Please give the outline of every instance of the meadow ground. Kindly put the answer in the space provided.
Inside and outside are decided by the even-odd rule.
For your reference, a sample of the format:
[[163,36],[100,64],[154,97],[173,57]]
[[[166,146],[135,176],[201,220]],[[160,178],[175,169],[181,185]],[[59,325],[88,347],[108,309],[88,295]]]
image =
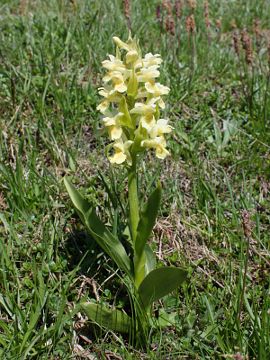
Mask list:
[[270,359],[270,304],[269,281],[270,259],[270,206],[269,201],[270,179],[270,103],[269,96],[270,66],[270,2],[266,0],[210,0],[208,12],[204,2],[181,1],[180,8],[171,11],[169,1],[156,12],[159,1],[134,0],[129,11],[132,33],[138,36],[143,52],[160,53],[164,60],[161,70],[161,82],[171,87],[164,116],[169,119],[174,129],[169,141],[171,156],[162,163],[150,155],[141,170],[141,188],[149,190],[155,180],[161,177],[163,188],[162,206],[151,244],[160,262],[186,267],[189,272],[188,281],[181,288],[156,305],[156,311],[178,311],[177,321],[173,326],[153,333],[146,349],[134,349],[119,334],[94,330],[76,307],[81,299],[99,299],[121,307],[126,296],[113,264],[91,240],[74,212],[62,181],[63,175],[69,174],[78,188],[88,189],[85,194],[99,210],[109,202],[99,173],[107,179],[114,178],[117,194],[125,194],[124,172],[111,169],[105,156],[106,137],[102,132],[99,113],[95,110],[100,98],[97,92],[103,73],[100,64],[113,49],[112,36],[128,37],[128,21],[121,1],[43,0],[2,0],[0,4],[0,284],[0,359],[11,359]]

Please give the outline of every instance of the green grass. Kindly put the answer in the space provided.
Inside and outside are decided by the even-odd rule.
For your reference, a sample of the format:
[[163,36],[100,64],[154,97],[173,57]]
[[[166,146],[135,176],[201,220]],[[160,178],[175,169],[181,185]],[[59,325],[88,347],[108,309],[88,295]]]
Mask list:
[[[270,311],[269,282],[270,252],[270,214],[269,195],[270,137],[269,62],[267,50],[270,40],[269,20],[270,4],[267,0],[209,1],[210,16],[213,24],[220,17],[223,25],[220,33],[212,25],[209,45],[203,15],[203,1],[199,1],[195,14],[197,29],[195,40],[195,58],[185,28],[185,18],[191,12],[186,4],[177,25],[177,36],[173,37],[161,29],[155,18],[156,1],[134,0],[132,6],[132,32],[138,36],[143,52],[160,53],[164,61],[161,72],[161,82],[171,87],[165,114],[175,129],[169,141],[172,156],[162,163],[150,156],[141,169],[142,179],[141,188],[149,191],[152,181],[160,176],[164,187],[162,206],[151,245],[163,263],[185,266],[189,269],[189,280],[181,289],[157,304],[157,311],[178,311],[176,326],[154,333],[147,349],[133,350],[119,334],[101,332],[91,327],[84,315],[77,312],[77,304],[82,299],[98,298],[122,307],[128,300],[112,263],[88,237],[73,210],[62,182],[63,174],[70,174],[78,187],[88,189],[86,194],[100,211],[109,201],[98,171],[107,178],[118,175],[117,168],[112,174],[105,156],[106,137],[100,130],[100,116],[96,110],[99,99],[97,92],[102,77],[100,63],[113,50],[112,35],[123,37],[128,35],[121,1],[42,0],[6,1],[0,3],[0,311],[0,359],[84,359],[88,358],[159,359],[235,359],[238,352],[243,358],[268,360],[270,351]],[[242,31],[246,27],[253,41],[254,65],[252,71],[245,63],[243,49],[238,59],[232,48],[232,19]],[[247,241],[243,233],[241,214],[244,209],[250,213],[252,225],[246,276],[244,270],[247,257]],[[262,36],[257,47],[253,26],[255,18],[260,18]],[[125,192],[124,173],[114,183],[121,197]]]

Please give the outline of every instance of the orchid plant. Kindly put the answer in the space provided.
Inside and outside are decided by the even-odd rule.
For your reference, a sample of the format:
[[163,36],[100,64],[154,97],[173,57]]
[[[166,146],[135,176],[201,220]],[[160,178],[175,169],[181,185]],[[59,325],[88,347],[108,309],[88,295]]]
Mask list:
[[[81,304],[89,319],[107,328],[122,332],[140,331],[143,326],[143,333],[147,335],[147,324],[151,323],[151,308],[154,302],[168,294],[182,284],[187,274],[185,270],[175,267],[157,267],[155,255],[147,242],[151,235],[157,216],[161,198],[161,186],[159,182],[156,188],[149,197],[147,202],[143,205],[139,204],[138,189],[138,174],[137,167],[145,152],[150,149],[154,150],[157,158],[163,159],[170,153],[167,149],[165,136],[173,130],[166,119],[160,118],[160,111],[165,108],[163,96],[168,94],[170,89],[156,81],[160,74],[159,69],[162,60],[159,54],[148,53],[143,58],[137,40],[130,36],[125,43],[117,37],[112,37],[117,49],[115,56],[109,54],[109,59],[103,61],[102,66],[108,71],[103,78],[103,87],[99,87],[99,94],[104,98],[97,108],[103,116],[102,121],[111,141],[107,149],[108,159],[112,165],[125,168],[127,172],[129,216],[127,220],[129,238],[132,245],[129,253],[122,241],[103,224],[96,214],[94,209],[88,202],[74,187],[67,177],[64,181],[69,195],[81,219],[87,228],[91,236],[112,259],[125,275],[125,283],[132,295],[134,317],[130,317],[122,311],[91,302],[85,302]],[[148,321],[138,321],[142,314]]]

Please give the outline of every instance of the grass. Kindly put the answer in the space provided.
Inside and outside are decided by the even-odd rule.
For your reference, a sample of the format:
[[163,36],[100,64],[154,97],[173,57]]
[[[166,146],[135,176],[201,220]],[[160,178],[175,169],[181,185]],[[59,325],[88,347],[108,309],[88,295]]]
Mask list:
[[[248,359],[268,359],[270,350],[270,321],[269,272],[270,260],[269,151],[270,147],[269,57],[267,49],[270,39],[269,21],[270,3],[263,0],[209,1],[211,24],[211,43],[208,42],[203,13],[203,2],[199,0],[195,13],[197,31],[194,40],[196,52],[194,56],[185,27],[185,18],[192,11],[185,4],[182,17],[178,22],[175,37],[161,30],[155,16],[156,1],[146,3],[140,0],[133,1],[131,14],[132,30],[138,37],[144,52],[160,53],[164,59],[161,82],[170,86],[171,90],[165,114],[175,129],[169,143],[172,156],[161,163],[151,156],[142,168],[143,180],[141,187],[149,190],[152,180],[161,176],[164,187],[162,207],[151,245],[162,263],[182,265],[189,269],[189,280],[182,288],[157,305],[156,311],[178,311],[176,326],[154,333],[147,349],[135,350],[118,334],[101,332],[91,327],[84,315],[77,311],[78,300],[93,298],[122,306],[126,299],[113,265],[91,241],[75,215],[62,182],[64,173],[73,176],[78,187],[88,188],[87,195],[100,211],[108,201],[98,170],[107,178],[114,176],[116,190],[120,195],[125,192],[124,175],[110,170],[104,152],[107,137],[102,135],[96,106],[99,100],[97,89],[101,81],[101,61],[113,50],[112,35],[128,36],[121,1],[17,1],[1,1],[0,50],[0,336],[0,358],[5,359],[132,359]],[[232,48],[233,19],[240,30],[246,28],[252,40],[254,58],[252,68],[246,64],[244,50],[237,56]],[[244,236],[242,214],[245,209],[250,217],[251,237]],[[257,45],[252,22],[260,20],[261,36]],[[221,30],[215,28],[215,19],[221,18]]]

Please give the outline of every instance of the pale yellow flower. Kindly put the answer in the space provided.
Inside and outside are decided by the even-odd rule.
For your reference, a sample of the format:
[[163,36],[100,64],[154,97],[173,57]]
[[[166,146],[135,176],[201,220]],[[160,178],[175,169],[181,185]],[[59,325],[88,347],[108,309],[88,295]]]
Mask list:
[[161,119],[157,120],[156,124],[153,125],[149,132],[151,138],[154,138],[159,137],[166,133],[170,133],[172,130],[173,129],[172,126],[168,125],[168,120],[164,119]]
[[140,119],[140,123],[143,128],[145,128],[149,133],[153,127],[154,125],[155,127],[156,120],[155,122],[155,117],[153,115],[149,114],[148,115],[142,116]]
[[121,99],[121,95],[116,91],[115,90],[112,86],[108,86],[104,87],[100,87],[98,90],[99,95],[100,95],[104,97],[109,101],[114,102],[119,102]]
[[157,102],[158,106],[162,109],[166,108],[165,107],[165,103],[161,97],[157,98],[158,101]]
[[101,112],[103,114],[105,114],[110,104],[110,102],[106,100],[102,101],[97,107],[97,110]]
[[97,110],[101,112],[102,114],[106,114],[110,105],[111,102],[116,102],[116,103],[120,102],[121,98],[121,95],[111,87],[109,86],[105,86],[107,87],[100,87],[99,90],[99,94],[105,98],[97,107]]
[[142,59],[143,65],[143,66],[147,68],[153,66],[153,65],[156,66],[156,65],[159,66],[162,62],[162,60],[159,54],[152,55],[154,54],[150,53],[149,53],[145,55],[146,56]]
[[116,115],[112,117],[107,117],[103,118],[104,125],[108,128],[108,132],[111,140],[116,140],[121,138],[123,132],[120,121],[124,114],[120,112]]
[[104,76],[102,80],[106,83],[112,81],[113,85],[115,90],[121,93],[124,93],[127,89],[127,85],[125,84],[125,80],[123,75],[121,72],[117,71],[113,71]]
[[151,102],[147,104],[142,103],[140,102],[136,102],[134,107],[130,112],[131,114],[135,114],[144,115],[154,114],[155,110],[156,110],[155,105],[155,104]]
[[[156,107],[156,103],[161,109],[164,109],[165,107],[165,103],[161,97],[160,96],[158,97],[153,97],[149,99],[151,100],[148,100],[148,104],[149,103],[155,104]],[[147,94],[151,94],[149,93],[147,92]]]
[[145,140],[142,141],[141,144],[142,147],[155,149],[155,153],[158,158],[163,159],[168,155],[170,154],[168,150],[166,148],[166,141],[164,137],[162,136],[160,136],[153,139]]
[[131,156],[129,150],[130,147],[133,143],[133,141],[129,140],[125,142],[121,139],[120,140],[116,142],[113,144],[114,154],[113,156],[109,157],[109,161],[114,164],[121,164],[127,161],[127,164],[131,166],[132,162]]
[[159,77],[160,73],[157,69],[159,67],[156,65],[154,65],[147,68],[141,68],[137,75],[138,82],[148,82],[152,81],[156,78]]
[[109,55],[110,60],[105,60],[102,62],[102,66],[105,68],[110,71],[117,71],[125,74],[126,68],[122,61],[114,56],[113,55]]
[[163,95],[167,95],[169,93],[170,89],[170,88],[159,83],[151,82],[146,82],[145,85],[145,87],[148,93],[152,94],[155,97],[159,97]]
[[139,103],[135,103],[135,107],[129,112],[132,114],[136,114],[141,115],[140,119],[139,121],[142,127],[149,131],[153,127],[155,123],[155,119],[154,114],[156,110],[156,107],[153,101],[147,104],[146,104],[138,102]]

